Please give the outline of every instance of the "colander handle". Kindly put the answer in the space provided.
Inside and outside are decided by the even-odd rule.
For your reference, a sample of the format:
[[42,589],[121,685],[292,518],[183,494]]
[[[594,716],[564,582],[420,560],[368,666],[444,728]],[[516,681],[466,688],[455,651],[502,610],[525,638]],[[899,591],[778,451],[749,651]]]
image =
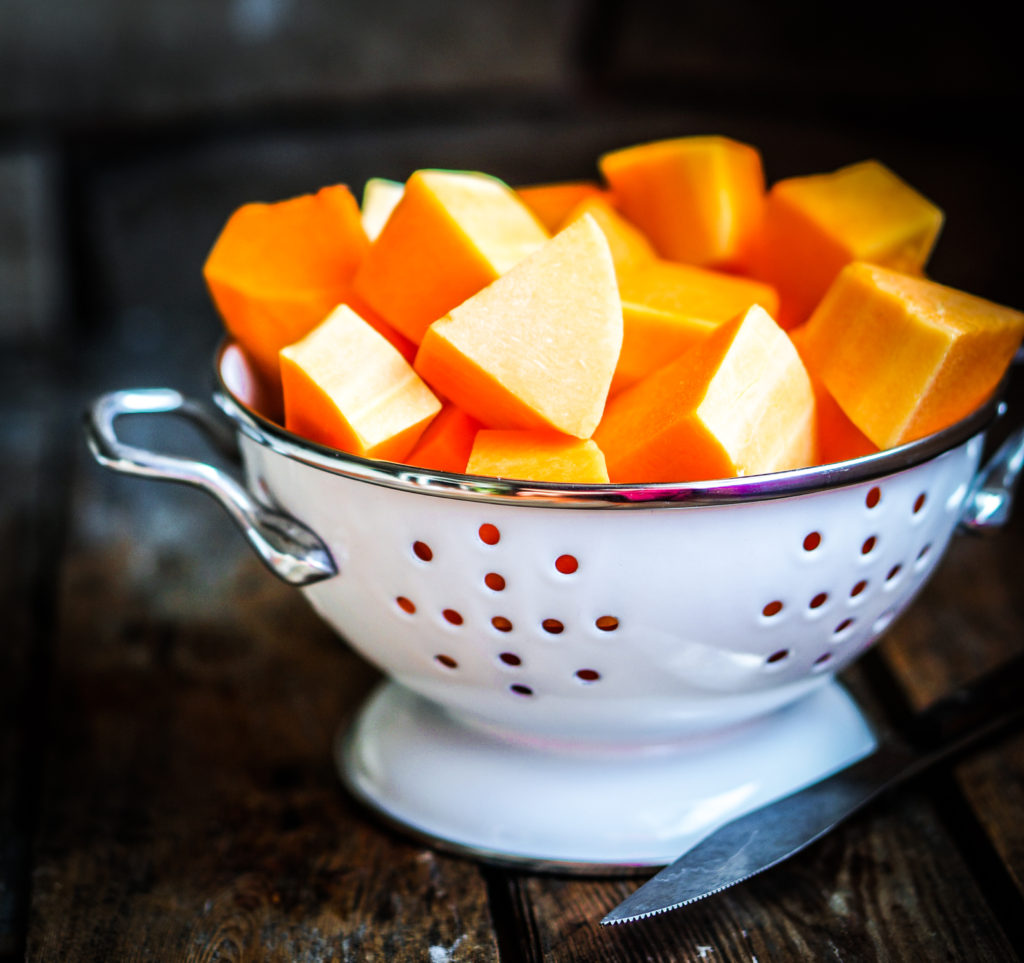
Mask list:
[[960,528],[975,534],[988,534],[1004,526],[1010,519],[1015,492],[1024,463],[1024,424],[1015,429],[978,473],[965,500],[960,522]]
[[173,414],[185,417],[199,427],[218,449],[237,461],[237,447],[232,431],[199,404],[168,387],[115,390],[99,397],[86,412],[85,425],[86,440],[93,456],[101,465],[123,474],[186,484],[210,493],[227,511],[261,559],[273,573],[289,584],[297,586],[309,585],[337,574],[337,568],[327,548],[316,534],[295,519],[258,503],[243,486],[218,468],[203,462],[176,456],[160,454],[128,444],[118,438],[115,428],[116,418],[128,414]]

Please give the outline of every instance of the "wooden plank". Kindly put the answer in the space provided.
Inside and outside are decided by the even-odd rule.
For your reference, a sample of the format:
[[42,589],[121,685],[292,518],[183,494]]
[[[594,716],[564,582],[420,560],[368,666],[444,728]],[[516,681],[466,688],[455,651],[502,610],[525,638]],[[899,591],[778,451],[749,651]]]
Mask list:
[[[953,544],[930,585],[880,649],[911,705],[917,707],[1024,650],[1024,597],[1021,590],[1020,561],[1024,547],[1024,513],[1019,506],[1008,528],[988,539],[962,537]],[[1019,900],[1024,896],[1024,828],[1019,814],[1024,811],[1024,736],[1015,736],[958,766],[956,783],[1016,887]]]
[[[598,921],[646,878],[597,880],[520,876],[509,879],[508,893],[530,960],[614,959],[618,961],[692,960],[923,959],[945,958],[1000,961],[1017,959],[1009,940],[930,800],[928,783],[907,788],[858,815],[817,844],[768,872],[690,906],[642,921],[606,928]],[[850,670],[845,680],[868,715],[882,722],[881,709],[862,670]]]
[[416,847],[377,827],[343,792],[331,762],[336,726],[377,680],[376,674],[333,636],[298,595],[266,574],[213,502],[190,490],[116,477],[79,461],[72,539],[64,567],[53,695],[53,733],[39,818],[28,959],[33,960],[400,960],[489,960],[497,958],[484,880],[477,866]]
[[552,880],[524,877],[514,882],[513,897],[524,926],[534,937],[527,959],[550,961],[604,959],[623,961],[675,960],[960,959],[1001,961],[1017,959],[976,888],[950,885],[946,874],[967,875],[958,861],[934,857],[950,843],[929,812],[926,798],[908,793],[885,803],[771,872],[688,907],[642,921],[610,927],[599,926],[598,919],[636,886],[628,881]]

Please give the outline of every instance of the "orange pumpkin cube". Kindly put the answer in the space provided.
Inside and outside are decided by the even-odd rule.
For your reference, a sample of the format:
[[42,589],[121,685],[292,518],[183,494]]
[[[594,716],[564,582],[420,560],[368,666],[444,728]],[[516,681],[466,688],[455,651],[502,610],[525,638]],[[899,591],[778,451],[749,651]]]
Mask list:
[[610,152],[599,158],[599,165],[621,213],[643,231],[663,258],[714,268],[736,269],[746,264],[760,226],[765,187],[761,156],[755,148],[723,136],[700,136],[661,140]]
[[424,170],[415,172],[406,182],[404,191],[353,278],[356,292],[405,337],[419,344],[428,325],[498,278],[548,239],[548,232],[511,189],[495,177],[477,173]]
[[611,481],[619,483],[694,481],[780,471],[817,463],[813,391],[806,371],[789,337],[762,308],[755,305],[739,317],[724,323],[702,343],[611,400],[594,437],[605,456]]
[[552,235],[565,226],[569,213],[583,201],[592,198],[605,196],[606,191],[594,181],[581,180],[579,181],[564,181],[519,187],[516,192],[521,199]]
[[429,326],[415,359],[415,368],[436,391],[490,428],[550,429],[581,438],[589,437],[600,419],[622,342],[622,314],[611,256],[605,236],[592,218],[585,214],[500,278]]
[[881,163],[870,159],[829,173],[783,179],[775,183],[768,193],[760,242],[750,272],[776,286],[783,301],[779,321],[786,328],[805,322],[840,270],[851,261],[866,261],[907,273],[921,273],[939,234],[943,221],[942,211]]
[[482,426],[478,421],[451,403],[445,403],[440,412],[428,426],[413,449],[404,460],[409,465],[429,470],[459,473],[464,473],[475,436]]
[[891,448],[947,427],[970,413],[990,395],[1004,374],[1024,336],[1024,314],[934,282],[863,262],[856,262],[843,269],[808,322],[801,340],[808,367],[819,377],[851,420],[878,448]]
[[650,242],[641,231],[619,214],[605,196],[595,196],[582,201],[570,211],[561,227],[586,214],[592,217],[605,235],[618,274],[634,266],[655,259],[656,253]]
[[310,440],[363,457],[395,461],[404,459],[429,423],[438,413],[442,405],[398,351],[348,306],[342,305],[303,339],[282,349],[280,355],[286,428]]
[[814,393],[816,414],[818,453],[821,464],[846,461],[877,452],[878,448],[847,416],[822,381],[809,366],[803,347],[806,325],[787,331],[808,371]]
[[604,456],[593,440],[572,438],[555,432],[483,429],[476,436],[467,466],[467,473],[493,477],[541,482],[596,484],[609,482]]
[[778,295],[770,286],[747,278],[659,259],[651,259],[628,265],[619,271],[618,280],[623,312],[623,343],[610,394],[616,394],[666,364],[705,338],[722,322],[733,318],[756,303],[772,315],[778,307]]
[[352,279],[368,248],[357,203],[347,187],[334,184],[315,193],[273,203],[249,203],[236,210],[223,227],[204,264],[203,273],[212,298],[226,326],[271,386],[279,387],[278,354],[281,348],[300,339],[350,295]]

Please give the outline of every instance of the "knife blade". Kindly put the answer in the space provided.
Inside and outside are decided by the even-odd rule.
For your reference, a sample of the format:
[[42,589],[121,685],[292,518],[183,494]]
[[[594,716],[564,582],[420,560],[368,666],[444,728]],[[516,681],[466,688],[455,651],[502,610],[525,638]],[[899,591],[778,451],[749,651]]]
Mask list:
[[874,752],[835,774],[723,825],[641,886],[600,921],[605,925],[634,921],[679,908],[726,889],[776,865],[812,844],[881,794],[980,744],[1024,718],[1024,653],[931,705],[913,717],[902,733],[883,736]]

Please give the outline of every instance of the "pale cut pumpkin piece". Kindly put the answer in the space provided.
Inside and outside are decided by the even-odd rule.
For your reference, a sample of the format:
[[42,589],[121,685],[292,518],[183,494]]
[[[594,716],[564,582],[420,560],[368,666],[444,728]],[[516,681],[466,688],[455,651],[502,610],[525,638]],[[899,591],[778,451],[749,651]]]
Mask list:
[[650,242],[637,227],[633,225],[614,209],[606,196],[596,195],[588,198],[576,205],[567,215],[562,227],[585,214],[592,216],[605,235],[618,274],[637,264],[653,260],[657,255]]
[[599,165],[619,210],[646,235],[663,258],[709,267],[735,269],[745,266],[759,229],[765,190],[764,175],[759,151],[750,146],[723,136],[695,136],[656,141],[609,152],[599,159]]
[[552,235],[567,224],[569,213],[583,201],[590,198],[607,196],[607,192],[595,181],[586,180],[560,181],[542,184],[522,186],[517,189],[517,194]]
[[591,216],[584,215],[499,279],[428,327],[415,361],[417,371],[435,390],[490,428],[550,429],[581,438],[589,437],[599,421],[622,342],[622,314],[613,265],[605,236]]
[[600,484],[609,482],[604,456],[593,439],[580,439],[549,431],[482,429],[477,433],[466,469],[468,474],[538,482]]
[[413,362],[418,346],[403,335],[387,322],[375,311],[354,291],[349,293],[346,303],[349,307],[395,347],[410,364]]
[[875,160],[867,160],[827,173],[788,178],[775,183],[768,192],[760,241],[751,265],[751,273],[778,287],[782,301],[779,323],[788,328],[805,322],[842,267],[854,261],[866,261],[906,273],[921,274],[944,223],[941,210],[887,167]]
[[482,426],[477,420],[449,402],[444,404],[440,412],[426,429],[414,448],[404,460],[409,465],[429,470],[459,473],[464,474],[475,436]]
[[845,461],[876,453],[879,449],[847,416],[821,380],[811,369],[805,356],[803,345],[806,329],[806,324],[787,332],[801,357],[810,378],[815,398],[818,452],[819,460],[823,464]]
[[442,405],[398,351],[348,306],[342,305],[303,339],[282,349],[280,359],[285,411],[285,428],[312,441],[363,457],[395,461],[404,459]]
[[813,389],[797,351],[785,333],[763,309],[755,305],[733,320],[724,323],[701,344],[609,401],[606,413],[593,438],[606,456],[610,480],[617,483],[683,482],[776,472],[817,463]]
[[361,219],[368,238],[371,242],[376,239],[404,191],[404,183],[386,178],[376,177],[368,179],[364,185],[361,207]]
[[720,323],[735,317],[756,303],[772,315],[778,307],[778,297],[773,287],[747,278],[660,259],[647,259],[622,268],[617,274],[623,311],[623,345],[610,392],[613,396],[666,364],[707,337]]
[[249,203],[236,210],[224,225],[205,262],[203,272],[210,294],[227,328],[275,391],[279,388],[278,354],[281,348],[300,339],[349,296],[353,277],[368,247],[356,200],[345,185],[332,185],[310,194],[272,203]]
[[362,262],[353,283],[358,294],[392,326],[418,345],[428,325],[495,280],[548,239],[548,232],[509,186],[496,178],[482,173],[421,170],[409,177],[401,197]]
[[968,415],[994,391],[1024,337],[1024,313],[931,281],[860,261],[843,269],[808,322],[802,340],[808,367],[819,377],[851,420],[880,448],[890,448],[940,430]]

